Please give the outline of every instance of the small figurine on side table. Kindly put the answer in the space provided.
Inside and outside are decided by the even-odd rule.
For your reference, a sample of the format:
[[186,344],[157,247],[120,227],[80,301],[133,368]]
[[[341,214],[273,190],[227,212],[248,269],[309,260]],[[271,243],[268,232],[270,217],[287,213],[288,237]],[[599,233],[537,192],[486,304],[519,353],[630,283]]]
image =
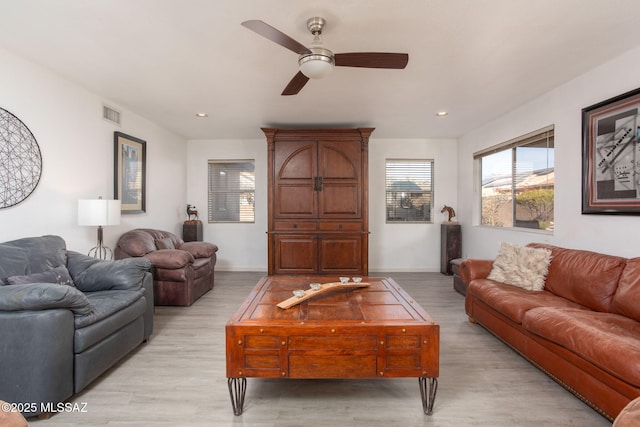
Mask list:
[[455,218],[456,216],[455,210],[451,207],[446,205],[445,204],[441,211],[441,213],[443,213],[447,212],[448,214],[448,218],[447,222],[458,222],[456,221],[452,221],[452,218]]
[[[198,212],[196,209],[196,207],[189,204],[186,205],[187,209],[186,209],[188,217],[188,221],[195,220],[199,219],[198,218]],[[192,217],[193,215],[193,219]]]

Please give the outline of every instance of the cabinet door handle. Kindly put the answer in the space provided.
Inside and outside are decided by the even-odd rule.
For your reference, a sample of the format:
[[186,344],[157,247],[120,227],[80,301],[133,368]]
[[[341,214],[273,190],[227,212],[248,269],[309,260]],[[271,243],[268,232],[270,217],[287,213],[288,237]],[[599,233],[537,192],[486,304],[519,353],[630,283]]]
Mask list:
[[318,179],[318,191],[322,191],[323,179],[322,177],[317,177]]
[[318,188],[318,177],[314,177],[314,191],[319,191]]

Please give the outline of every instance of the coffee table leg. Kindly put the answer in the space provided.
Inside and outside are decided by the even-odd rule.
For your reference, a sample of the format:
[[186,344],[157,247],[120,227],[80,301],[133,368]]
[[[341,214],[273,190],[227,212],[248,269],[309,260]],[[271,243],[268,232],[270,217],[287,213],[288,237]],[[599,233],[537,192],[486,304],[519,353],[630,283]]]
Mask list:
[[432,415],[433,407],[438,385],[437,378],[420,377],[419,379],[418,377],[420,390],[424,412],[427,415]]
[[228,385],[233,411],[235,416],[241,415],[243,411],[244,400],[246,392],[246,387],[247,381],[245,377],[238,378],[228,378]]

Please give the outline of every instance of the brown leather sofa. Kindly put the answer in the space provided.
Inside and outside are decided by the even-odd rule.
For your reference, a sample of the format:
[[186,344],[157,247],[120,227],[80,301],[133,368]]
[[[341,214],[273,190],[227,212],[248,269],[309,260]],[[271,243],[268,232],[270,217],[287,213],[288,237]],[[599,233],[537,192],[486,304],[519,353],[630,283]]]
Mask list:
[[119,239],[115,252],[115,259],[121,259],[131,257],[144,257],[150,260],[153,265],[154,287],[154,305],[189,306],[214,287],[214,269],[216,262],[216,253],[218,249],[216,245],[204,242],[186,242],[169,232],[151,229],[134,229],[122,235]]
[[535,243],[527,246],[551,249],[552,256],[543,291],[532,291],[487,279],[492,267],[492,260],[465,259],[460,266],[461,279],[468,284],[465,305],[470,320],[483,326],[578,397],[607,417],[613,420],[629,402],[640,396],[640,258],[629,259],[586,251],[570,249]]

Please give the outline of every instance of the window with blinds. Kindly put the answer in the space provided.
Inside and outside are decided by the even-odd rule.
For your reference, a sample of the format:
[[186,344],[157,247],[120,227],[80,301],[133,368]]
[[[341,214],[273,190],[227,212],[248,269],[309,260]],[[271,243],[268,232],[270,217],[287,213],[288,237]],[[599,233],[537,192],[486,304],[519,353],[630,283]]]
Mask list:
[[474,154],[474,159],[480,163],[481,177],[480,183],[481,224],[498,227],[515,227],[546,230],[553,231],[554,215],[554,126],[549,126],[543,129],[538,130]]
[[391,160],[387,159],[385,169],[386,211],[386,223],[433,222],[433,172],[434,164],[433,160]]
[[208,166],[208,222],[247,222],[251,223],[255,221],[255,160],[210,160]]

